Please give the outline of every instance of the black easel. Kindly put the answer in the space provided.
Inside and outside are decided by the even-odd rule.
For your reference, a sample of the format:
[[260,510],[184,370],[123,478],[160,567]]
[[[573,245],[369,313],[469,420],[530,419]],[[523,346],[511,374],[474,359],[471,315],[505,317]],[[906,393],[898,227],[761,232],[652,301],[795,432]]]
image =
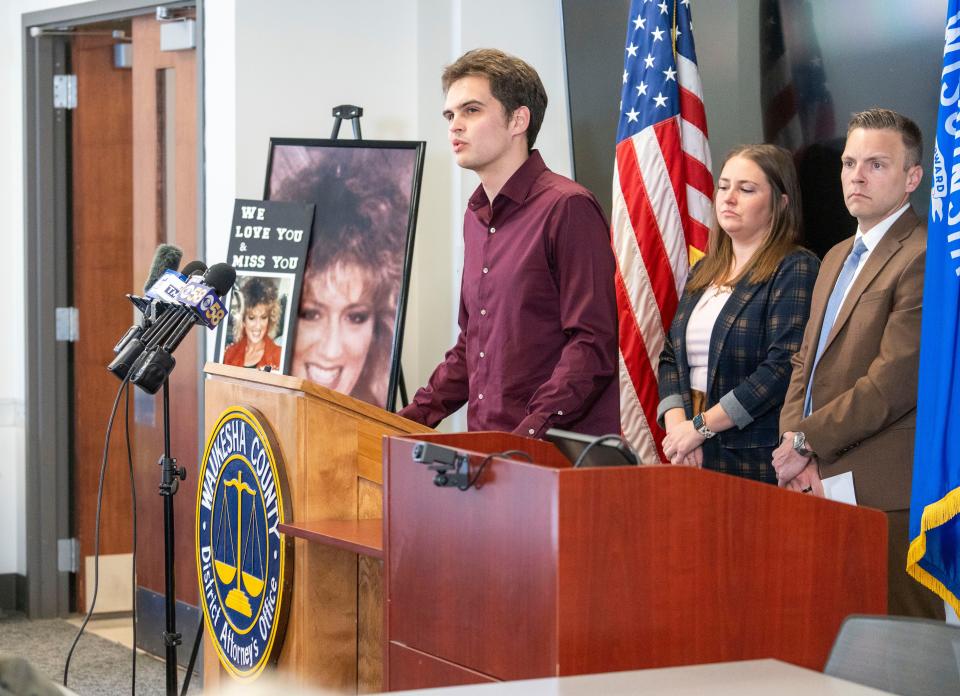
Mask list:
[[360,120],[363,114],[363,108],[355,105],[340,105],[332,109],[332,114],[335,120],[330,140],[338,139],[339,132],[343,119],[350,120],[352,127],[355,140],[362,140]]
[[[345,104],[337,106],[332,109],[332,115],[335,119],[330,140],[337,140],[343,120],[348,120],[351,124],[355,140],[363,140],[360,123],[360,119],[363,114],[363,108],[358,106]],[[397,388],[401,402],[401,407],[406,407],[409,402],[405,382],[402,365],[398,365],[398,377]]]

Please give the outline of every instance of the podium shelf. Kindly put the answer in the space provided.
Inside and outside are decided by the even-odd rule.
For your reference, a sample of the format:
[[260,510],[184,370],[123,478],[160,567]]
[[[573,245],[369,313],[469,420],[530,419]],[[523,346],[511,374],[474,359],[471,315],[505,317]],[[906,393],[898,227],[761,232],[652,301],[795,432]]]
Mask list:
[[285,523],[278,526],[280,532],[296,538],[301,538],[309,541],[340,548],[359,554],[379,559],[383,559],[383,519],[378,519],[327,520]]

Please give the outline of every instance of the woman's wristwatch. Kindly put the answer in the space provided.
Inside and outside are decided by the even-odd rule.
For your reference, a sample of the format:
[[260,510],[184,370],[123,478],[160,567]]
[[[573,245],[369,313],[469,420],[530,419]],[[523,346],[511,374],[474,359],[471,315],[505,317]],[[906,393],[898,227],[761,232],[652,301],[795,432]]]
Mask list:
[[709,439],[713,437],[717,434],[708,427],[705,422],[704,414],[701,412],[695,416],[692,420],[693,427],[706,439]]

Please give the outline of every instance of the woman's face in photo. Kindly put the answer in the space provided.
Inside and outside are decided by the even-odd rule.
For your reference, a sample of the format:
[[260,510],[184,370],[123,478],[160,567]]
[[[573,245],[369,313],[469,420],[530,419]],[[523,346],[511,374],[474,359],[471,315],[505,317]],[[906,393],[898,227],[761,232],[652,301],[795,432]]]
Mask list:
[[341,393],[350,394],[360,378],[373,337],[375,316],[369,274],[361,267],[352,263],[338,263],[322,272],[310,274],[305,278],[300,309],[292,373],[296,376],[303,377]]
[[267,334],[269,326],[269,308],[264,303],[248,308],[243,315],[243,323],[245,335],[249,344],[256,345],[262,342]]

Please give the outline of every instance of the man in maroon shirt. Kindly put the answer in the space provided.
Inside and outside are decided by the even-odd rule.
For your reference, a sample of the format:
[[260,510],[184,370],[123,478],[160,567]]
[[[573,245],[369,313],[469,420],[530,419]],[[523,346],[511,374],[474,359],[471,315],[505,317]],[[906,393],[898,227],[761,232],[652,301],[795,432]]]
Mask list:
[[604,216],[593,195],[580,185],[547,169],[533,145],[545,112],[547,97],[537,72],[524,61],[496,50],[479,49],[467,53],[443,71],[442,84],[446,97],[443,114],[449,124],[448,136],[458,165],[476,172],[481,184],[470,198],[464,220],[465,255],[460,300],[458,341],[401,415],[432,427],[468,402],[468,429],[507,431],[538,438],[551,426],[596,435],[619,432],[617,320],[614,281],[615,264]]

